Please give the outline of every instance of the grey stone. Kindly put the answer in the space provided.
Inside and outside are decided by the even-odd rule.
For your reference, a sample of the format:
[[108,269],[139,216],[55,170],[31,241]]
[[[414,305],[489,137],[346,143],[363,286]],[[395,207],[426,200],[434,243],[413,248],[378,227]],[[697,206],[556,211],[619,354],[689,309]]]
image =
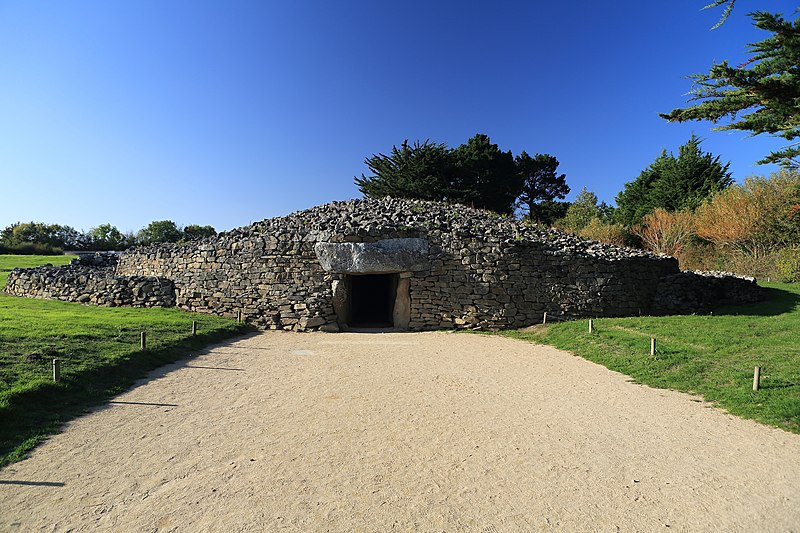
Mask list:
[[132,249],[108,259],[92,257],[72,266],[14,270],[8,275],[7,294],[74,301],[88,294],[90,303],[106,306],[174,306],[191,311],[234,317],[237,310],[245,310],[248,324],[264,329],[331,329],[331,323],[346,329],[349,312],[350,274],[396,273],[393,320],[396,327],[420,330],[448,327],[493,329],[525,326],[540,321],[543,312],[558,320],[591,316],[697,312],[715,305],[756,301],[764,295],[754,282],[724,274],[680,273],[675,259],[580,239],[576,236],[464,206],[414,200],[383,198],[330,203],[283,217],[270,219],[198,242],[167,244]]
[[360,273],[364,274],[400,272],[405,271],[419,271],[429,268],[427,240],[418,238],[395,238],[380,240],[374,243],[354,242],[343,243],[319,242],[314,245],[314,250],[323,269],[329,272],[344,273]]

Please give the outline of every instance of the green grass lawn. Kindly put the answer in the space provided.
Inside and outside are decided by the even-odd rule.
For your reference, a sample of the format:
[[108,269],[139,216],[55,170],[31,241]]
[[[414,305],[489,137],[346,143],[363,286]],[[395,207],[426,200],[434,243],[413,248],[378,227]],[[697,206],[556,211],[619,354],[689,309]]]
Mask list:
[[[193,314],[171,309],[104,308],[64,302],[13,297],[0,293],[0,465],[19,460],[39,442],[59,429],[65,421],[86,411],[88,407],[124,390],[135,380],[150,370],[178,359],[208,344],[243,333],[247,328],[231,320],[211,315]],[[30,260],[24,266],[34,266],[36,256],[8,256],[0,255],[0,270],[8,271],[10,265],[20,266],[20,257]],[[57,384],[52,381],[52,358],[61,360],[61,381]],[[147,331],[148,352],[140,352],[140,331]],[[198,336],[191,337],[191,321],[197,321]],[[54,263],[53,256],[40,256],[40,263]]]
[[0,254],[0,290],[5,286],[9,272],[15,268],[30,268],[46,264],[59,265],[69,264],[72,259],[78,257],[73,255],[10,255]]
[[[763,284],[769,289],[769,302],[721,310],[710,315],[594,319],[594,334],[589,335],[587,319],[550,325],[533,332],[507,331],[504,335],[556,346],[630,376],[636,381],[653,387],[673,389],[697,394],[734,414],[800,434],[800,284]],[[752,391],[753,373],[755,365],[762,366],[761,391]],[[649,356],[651,335],[657,339],[656,356]]]

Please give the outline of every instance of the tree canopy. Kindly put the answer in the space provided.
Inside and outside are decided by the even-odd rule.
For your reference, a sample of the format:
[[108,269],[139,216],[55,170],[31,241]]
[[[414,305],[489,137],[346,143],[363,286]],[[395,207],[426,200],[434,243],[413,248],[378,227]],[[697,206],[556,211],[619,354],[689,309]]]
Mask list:
[[148,226],[139,231],[137,238],[140,244],[150,245],[149,244],[168,242],[176,242],[182,239],[182,233],[176,223],[170,220],[164,220],[151,222]]
[[513,213],[515,201],[521,192],[523,181],[516,169],[514,159],[511,151],[504,152],[485,135],[477,134],[455,149],[453,153],[455,165],[453,174],[450,199],[456,202],[505,214]]
[[633,181],[626,183],[623,190],[616,197],[617,208],[614,215],[617,221],[629,227],[639,223],[644,216],[658,208],[668,211],[692,210],[699,206],[708,196],[725,188],[732,183],[731,175],[728,170],[730,163],[722,164],[719,157],[707,152],[703,153],[700,148],[701,140],[693,135],[687,143],[679,147],[678,157],[664,150],[660,156]]
[[109,223],[105,223],[91,229],[87,234],[87,248],[95,250],[122,250],[135,244],[135,239],[132,234],[126,235],[119,231],[119,229]]
[[164,221],[154,221],[135,235],[131,232],[123,233],[115,226],[109,223],[101,224],[86,231],[80,231],[68,226],[35,222],[23,223],[18,222],[0,230],[0,250],[5,253],[60,253],[64,250],[122,250],[138,244],[148,244],[197,240],[217,235],[216,229],[209,225],[203,226],[192,224],[182,228],[170,220]]
[[528,208],[563,197],[569,190],[563,174],[555,174],[558,163],[555,157],[538,154],[532,158],[525,152],[515,158],[510,151],[503,151],[485,134],[477,134],[455,149],[428,140],[411,144],[406,140],[399,147],[393,146],[389,155],[378,153],[364,160],[372,175],[355,177],[355,183],[366,197],[389,196],[455,202],[508,214],[512,213],[523,195],[523,205]]
[[434,143],[427,140],[421,143],[417,141],[411,146],[406,139],[399,147],[393,146],[389,155],[378,153],[366,159],[365,163],[374,175],[356,177],[355,182],[361,192],[368,197],[394,196],[410,198],[442,201],[447,199],[451,192],[450,177],[453,173],[454,161],[450,150],[443,143]]
[[556,223],[558,227],[576,233],[586,227],[594,218],[598,218],[600,214],[600,209],[598,205],[598,199],[596,194],[583,187],[567,210],[565,216]]
[[[689,107],[676,109],[660,116],[671,122],[697,121],[708,120],[716,124],[727,118],[727,123],[718,126],[714,130],[741,130],[756,135],[764,133],[793,141],[800,136],[800,16],[796,16],[794,21],[785,20],[780,14],[759,11],[750,14],[756,27],[771,33],[770,37],[749,45],[750,59],[741,65],[732,66],[726,61],[713,65],[707,74],[695,74],[688,77],[694,81],[689,102],[700,102]],[[762,159],[758,163],[776,163],[791,167],[798,167],[800,152],[800,142],[792,142]],[[723,17],[718,24],[722,23],[733,7],[735,0],[715,0],[709,7],[727,4]]]
[[217,234],[216,229],[209,225],[202,226],[195,224],[191,224],[184,227],[182,231],[183,235],[183,240],[189,241],[202,239],[215,236]]
[[68,249],[82,248],[84,241],[84,236],[78,231],[70,226],[33,222],[23,223],[17,222],[3,229],[0,233],[0,241],[3,245],[12,247],[33,244],[38,244],[53,248]]
[[543,222],[548,214],[547,209],[551,207],[553,201],[557,198],[563,199],[570,191],[570,187],[566,184],[566,174],[557,174],[558,160],[553,156],[546,154],[535,154],[532,158],[524,151],[514,159],[517,169],[523,178],[523,188],[518,200],[519,204],[526,210],[529,219]]

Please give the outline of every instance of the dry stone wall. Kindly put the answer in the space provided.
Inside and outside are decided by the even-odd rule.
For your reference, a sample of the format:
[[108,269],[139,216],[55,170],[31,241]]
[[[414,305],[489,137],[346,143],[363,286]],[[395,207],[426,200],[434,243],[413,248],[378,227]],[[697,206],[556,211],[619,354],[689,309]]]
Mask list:
[[655,300],[656,304],[654,311],[659,314],[681,314],[689,312],[705,313],[721,306],[742,304],[758,302],[764,299],[764,291],[758,287],[754,278],[723,272],[682,272],[664,277],[660,282],[656,291]]
[[[159,276],[174,281],[176,306],[189,310],[232,316],[240,310],[247,321],[261,328],[307,330],[321,327],[333,330],[344,324],[334,305],[334,288],[348,276],[364,271],[330,271],[349,259],[336,256],[333,261],[319,255],[336,243],[354,243],[350,248],[368,253],[396,248],[402,240],[415,243],[408,253],[424,250],[425,260],[408,259],[408,271],[398,271],[410,297],[408,328],[414,330],[446,328],[497,328],[520,327],[540,322],[544,311],[552,318],[568,318],[701,311],[708,299],[673,298],[665,305],[666,291],[675,290],[689,294],[706,290],[703,275],[680,276],[676,259],[584,240],[574,236],[462,206],[389,198],[332,203],[262,222],[197,243],[171,244],[132,250],[120,256],[116,274],[127,276]],[[727,294],[721,303],[757,300],[760,291],[754,282]],[[346,246],[332,247],[339,256]]]
[[115,276],[113,269],[72,264],[67,266],[57,266],[47,265],[30,269],[15,269],[10,272],[5,290],[7,294],[27,297],[68,301],[114,307],[121,306],[144,307],[171,307],[175,305],[174,286],[171,280],[161,277],[128,276],[130,277]]
[[132,249],[122,254],[85,255],[68,267],[42,267],[11,272],[6,291],[10,294],[93,303],[100,305],[177,306],[186,310],[235,317],[240,311],[247,322],[264,329],[335,330],[348,326],[348,293],[355,276],[378,273],[394,275],[393,325],[406,329],[473,328],[491,329],[521,327],[540,322],[545,311],[551,319],[701,312],[723,305],[757,301],[764,296],[754,280],[719,274],[680,272],[675,259],[586,240],[554,230],[462,206],[430,202],[386,198],[332,203],[244,227],[203,241]]

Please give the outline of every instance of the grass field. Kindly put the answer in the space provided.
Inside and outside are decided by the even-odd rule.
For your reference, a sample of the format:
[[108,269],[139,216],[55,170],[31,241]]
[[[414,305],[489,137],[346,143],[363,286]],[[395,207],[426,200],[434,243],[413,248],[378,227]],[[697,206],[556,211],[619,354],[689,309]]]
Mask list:
[[[720,310],[712,315],[594,319],[594,334],[588,334],[588,321],[582,320],[550,325],[529,331],[509,331],[502,334],[559,347],[632,377],[636,381],[653,387],[673,389],[697,394],[734,414],[800,434],[800,284],[773,284],[764,284],[769,290],[769,301],[749,306]],[[761,391],[752,392],[753,373],[755,365],[762,366]],[[649,356],[651,335],[657,339],[656,356]]]
[[9,272],[15,268],[27,268],[34,267],[46,264],[59,265],[69,264],[70,261],[78,256],[56,255],[0,255],[0,290],[5,286]]
[[[209,315],[192,314],[173,309],[104,308],[65,302],[11,297],[0,292],[0,465],[19,460],[39,442],[54,432],[66,421],[125,388],[148,371],[181,358],[201,347],[242,333],[246,328],[232,320]],[[55,262],[65,256],[0,256],[0,270],[7,272],[13,267]],[[52,381],[52,358],[61,360],[62,378],[58,385]],[[140,352],[140,331],[147,331],[148,352]],[[191,337],[191,322],[197,320],[198,336]]]

